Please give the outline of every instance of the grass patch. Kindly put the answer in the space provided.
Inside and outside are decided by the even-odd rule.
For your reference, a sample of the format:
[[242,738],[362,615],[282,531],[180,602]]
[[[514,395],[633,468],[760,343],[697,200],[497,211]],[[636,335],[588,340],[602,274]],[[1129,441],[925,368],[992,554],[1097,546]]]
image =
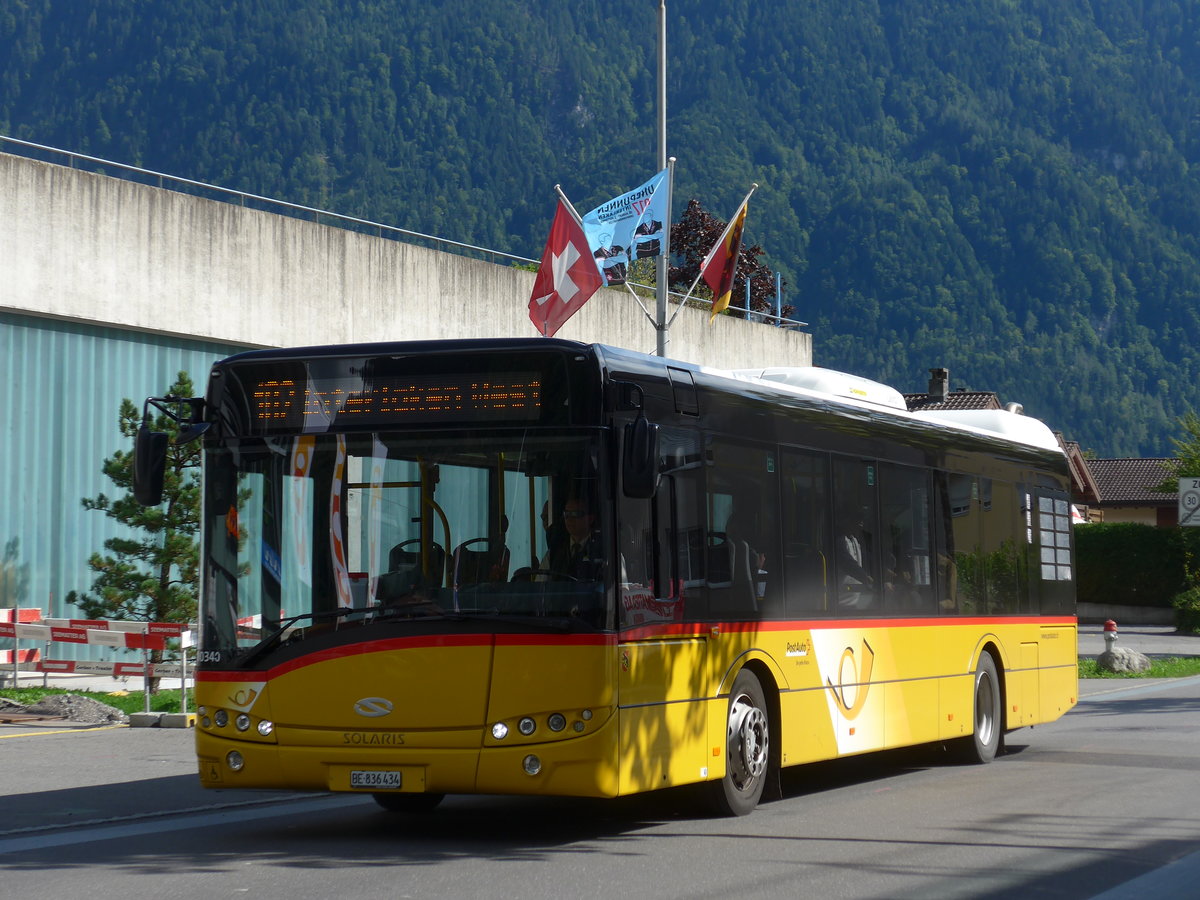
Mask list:
[[1160,659],[1151,658],[1151,668],[1145,672],[1137,673],[1114,673],[1100,668],[1095,658],[1080,657],[1078,661],[1078,674],[1080,678],[1174,678],[1191,676],[1200,674],[1200,657],[1176,657]]
[[[145,697],[143,691],[117,692],[112,693],[51,688],[28,687],[24,688],[0,690],[0,698],[5,698],[26,706],[33,705],[41,698],[49,695],[72,694],[86,697],[129,714],[145,711]],[[167,689],[150,696],[150,712],[177,713],[181,711],[180,694],[178,689]],[[188,710],[194,712],[195,708],[191,689],[188,693]]]

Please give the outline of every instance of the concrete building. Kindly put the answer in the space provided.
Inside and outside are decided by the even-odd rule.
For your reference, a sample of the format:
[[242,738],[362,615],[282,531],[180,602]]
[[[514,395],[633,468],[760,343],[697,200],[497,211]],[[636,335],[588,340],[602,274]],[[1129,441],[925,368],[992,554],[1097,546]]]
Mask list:
[[[0,463],[0,606],[37,606],[53,617],[78,615],[62,603],[67,592],[92,586],[87,561],[118,528],[101,513],[84,510],[80,499],[114,491],[101,472],[102,461],[127,445],[116,428],[120,400],[164,392],[181,370],[188,371],[201,391],[211,362],[244,348],[385,340],[535,335],[526,311],[534,274],[512,266],[518,259],[301,208],[0,138],[0,172],[0,426],[7,438]],[[721,368],[812,364],[811,335],[722,316],[710,327],[707,312],[684,308],[671,328],[669,356]],[[656,336],[641,307],[625,292],[610,288],[596,295],[557,336],[653,352]]]

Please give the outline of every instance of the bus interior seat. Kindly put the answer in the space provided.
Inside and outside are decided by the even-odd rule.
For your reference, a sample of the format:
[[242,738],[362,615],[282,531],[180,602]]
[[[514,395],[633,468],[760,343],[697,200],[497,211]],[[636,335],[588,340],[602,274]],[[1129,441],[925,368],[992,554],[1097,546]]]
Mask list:
[[[457,586],[505,581],[508,577],[510,557],[509,549],[503,543],[497,548],[491,547],[491,539],[484,537],[467,540],[455,549],[453,559],[453,584]],[[481,549],[472,549],[472,545],[481,547]]]
[[727,542],[730,548],[731,567],[734,585],[734,597],[739,605],[755,611],[759,609],[757,586],[758,576],[758,565],[750,558],[754,555],[749,541],[730,538]]
[[733,562],[731,548],[724,532],[709,531],[706,559],[706,582],[709,587],[729,587],[732,583]]
[[[422,562],[420,546],[421,542],[419,538],[405,541],[394,546],[389,553],[389,573],[420,572]],[[444,584],[446,551],[438,544],[433,542],[428,549],[428,571],[421,580],[425,587],[440,588]]]

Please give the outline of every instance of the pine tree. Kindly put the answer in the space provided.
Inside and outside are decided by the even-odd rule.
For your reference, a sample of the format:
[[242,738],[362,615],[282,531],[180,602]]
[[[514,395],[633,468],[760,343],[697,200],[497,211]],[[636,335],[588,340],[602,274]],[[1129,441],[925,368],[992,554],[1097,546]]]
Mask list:
[[[135,534],[106,539],[104,553],[93,553],[87,564],[96,574],[91,595],[72,592],[66,598],[90,618],[186,623],[195,620],[199,580],[200,442],[177,445],[178,424],[165,415],[150,420],[150,430],[166,432],[169,436],[164,485],[164,502],[156,507],[142,507],[133,496],[133,442],[142,418],[136,405],[127,398],[120,403],[119,432],[131,442],[129,451],[119,450],[104,461],[103,472],[122,494],[112,499],[104,493],[82,500],[84,508],[101,512],[128,527]],[[168,393],[177,397],[193,397],[193,385],[187,373],[181,371]]]

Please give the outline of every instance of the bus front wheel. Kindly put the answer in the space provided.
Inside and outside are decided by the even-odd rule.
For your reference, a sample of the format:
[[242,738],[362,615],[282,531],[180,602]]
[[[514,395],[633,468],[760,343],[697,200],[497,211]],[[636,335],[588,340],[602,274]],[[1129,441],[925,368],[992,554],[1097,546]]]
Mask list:
[[721,815],[740,816],[751,813],[759,803],[767,776],[770,751],[770,728],[764,692],[758,678],[750,671],[743,669],[736,677],[729,697],[726,744],[726,772],[722,779],[710,785],[714,807]]
[[1001,700],[999,679],[994,660],[989,653],[983,652],[980,657],[974,676],[973,703],[974,710],[973,733],[971,737],[964,739],[963,748],[968,761],[976,763],[988,763],[992,761],[1000,748],[1003,733]]

